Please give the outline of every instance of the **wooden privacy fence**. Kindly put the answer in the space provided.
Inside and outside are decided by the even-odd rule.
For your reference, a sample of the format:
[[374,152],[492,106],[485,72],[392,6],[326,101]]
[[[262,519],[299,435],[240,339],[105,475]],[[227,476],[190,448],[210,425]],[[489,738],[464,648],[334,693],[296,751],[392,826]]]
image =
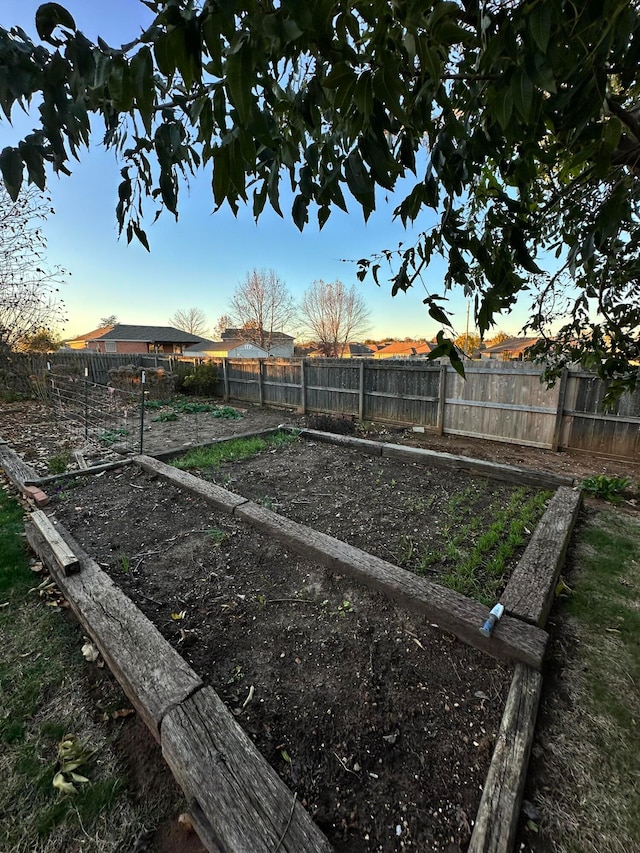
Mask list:
[[[298,409],[302,413],[348,414],[360,419],[409,426],[417,426],[443,434],[476,437],[556,450],[568,449],[632,461],[640,461],[640,390],[620,397],[613,411],[604,413],[601,406],[607,386],[592,375],[578,370],[567,370],[553,389],[541,382],[542,368],[527,363],[476,361],[466,364],[466,379],[462,379],[449,365],[418,360],[331,359],[212,359],[219,372],[216,394],[254,404]],[[71,372],[83,377],[86,366],[90,381],[107,385],[109,368],[131,365],[172,369],[177,360],[153,355],[119,355],[76,352],[42,356],[13,355],[0,361],[0,386],[27,392],[33,391],[33,378],[52,372]]]
[[543,369],[531,364],[477,361],[465,366],[466,378],[461,378],[449,365],[412,360],[370,360],[318,359],[280,360],[214,359],[220,371],[219,392],[229,398],[265,405],[297,408],[301,413],[320,412],[355,416],[359,419],[422,427],[439,433],[489,439],[555,450],[566,449],[588,452],[623,460],[640,461],[640,390],[620,397],[614,410],[604,414],[601,406],[607,386],[594,376],[578,370],[567,370],[552,389],[541,382]]
[[102,385],[107,385],[109,381],[109,370],[130,365],[146,368],[160,367],[171,370],[175,360],[171,358],[153,354],[99,354],[88,351],[78,351],[45,355],[20,353],[12,353],[8,356],[0,358],[0,387],[4,385],[12,390],[29,393],[33,390],[34,382],[46,382],[48,374],[55,373],[70,376],[84,377],[86,368],[89,381]]

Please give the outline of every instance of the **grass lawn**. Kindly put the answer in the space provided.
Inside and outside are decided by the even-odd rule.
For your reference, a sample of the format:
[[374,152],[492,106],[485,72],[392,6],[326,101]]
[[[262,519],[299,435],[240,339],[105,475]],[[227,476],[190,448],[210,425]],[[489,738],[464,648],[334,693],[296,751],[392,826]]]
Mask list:
[[125,851],[133,848],[136,838],[176,809],[175,792],[156,791],[144,802],[134,802],[128,790],[126,772],[114,744],[122,727],[132,723],[112,719],[111,713],[129,705],[114,682],[93,664],[86,663],[80,649],[85,641],[75,620],[60,606],[60,596],[53,590],[33,590],[43,582],[43,575],[31,571],[31,561],[23,534],[23,513],[20,504],[5,490],[0,490],[0,745],[0,851],[58,853],[80,849],[79,840],[95,851]]
[[563,853],[625,853],[640,849],[640,517],[619,510],[589,508],[576,530],[566,581],[572,589],[555,609],[550,675],[545,680],[544,696],[530,770],[531,780],[527,795],[540,809],[538,833],[523,833],[527,850]]

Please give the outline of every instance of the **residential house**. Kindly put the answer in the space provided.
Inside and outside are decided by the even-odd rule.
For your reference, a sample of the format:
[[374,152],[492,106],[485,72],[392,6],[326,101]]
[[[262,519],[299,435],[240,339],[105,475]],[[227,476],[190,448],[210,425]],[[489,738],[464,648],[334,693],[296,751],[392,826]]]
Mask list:
[[[294,337],[280,331],[269,331],[248,327],[246,328],[226,328],[221,335],[222,342],[228,345],[232,349],[242,343],[252,343],[261,350],[265,350],[269,356],[283,358],[292,358],[294,354]],[[254,355],[244,357],[263,357]]]
[[117,324],[101,328],[67,341],[68,346],[73,349],[80,349],[103,353],[144,354],[152,353],[173,355],[182,353],[185,348],[201,340],[200,337],[172,327]]
[[394,341],[382,347],[372,354],[374,359],[403,358],[426,358],[436,346],[434,342],[418,341]]
[[526,350],[533,345],[540,339],[536,338],[513,337],[491,346],[481,347],[479,351],[480,360],[489,359],[507,361],[517,360],[521,361],[526,359]]
[[268,358],[270,354],[266,349],[250,341],[234,339],[222,341],[201,340],[185,349],[184,358],[204,359],[217,358],[230,358],[234,359],[241,358]]

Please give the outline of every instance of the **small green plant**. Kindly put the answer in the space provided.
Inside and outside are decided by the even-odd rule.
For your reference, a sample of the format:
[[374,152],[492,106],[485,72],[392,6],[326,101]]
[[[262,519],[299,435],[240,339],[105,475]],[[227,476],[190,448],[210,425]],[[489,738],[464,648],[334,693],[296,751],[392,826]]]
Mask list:
[[583,480],[581,484],[584,491],[596,498],[615,503],[622,500],[622,492],[631,486],[631,480],[626,477],[622,477],[602,475],[595,475]]
[[148,410],[158,410],[170,404],[164,401],[158,400],[145,399],[144,404],[144,408]]
[[213,417],[223,419],[234,420],[241,419],[242,415],[235,409],[229,406],[218,406],[213,409],[212,413]]
[[118,564],[123,573],[128,574],[130,570],[131,565],[130,560],[127,555],[121,554],[118,558]]
[[47,464],[48,470],[50,474],[60,474],[65,472],[71,460],[71,453],[68,451],[64,451],[50,457]]
[[225,531],[219,528],[214,528],[209,531],[207,535],[210,540],[217,546],[219,546],[225,541],[229,538],[229,534]]
[[162,412],[156,417],[152,419],[155,422],[164,422],[177,421],[179,418],[175,411],[169,411],[167,412]]
[[112,430],[106,430],[98,437],[98,441],[108,446],[115,444],[130,433],[129,431],[123,428],[116,428]]

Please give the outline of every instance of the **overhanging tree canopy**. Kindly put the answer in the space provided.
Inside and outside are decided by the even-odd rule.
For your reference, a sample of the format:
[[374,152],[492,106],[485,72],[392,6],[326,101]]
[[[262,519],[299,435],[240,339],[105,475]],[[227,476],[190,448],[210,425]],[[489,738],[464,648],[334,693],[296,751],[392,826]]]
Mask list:
[[315,215],[320,226],[352,196],[368,217],[376,205],[376,188],[392,190],[400,176],[415,172],[414,186],[395,212],[405,222],[426,222],[418,244],[359,261],[359,275],[380,282],[387,260],[393,265],[392,293],[412,287],[437,254],[448,263],[442,289],[425,298],[430,317],[447,325],[446,294],[456,284],[474,299],[476,324],[484,335],[498,314],[509,310],[523,290],[532,289],[531,329],[544,335],[560,315],[566,320],[558,335],[540,346],[556,366],[576,357],[623,387],[634,387],[638,373],[632,362],[640,357],[639,229],[640,95],[639,89],[640,19],[637,1],[494,0],[449,2],[422,0],[188,0],[143,0],[157,17],[146,31],[121,48],[87,40],[65,8],[50,2],[39,8],[35,25],[43,44],[34,44],[21,29],[0,29],[0,104],[8,118],[15,105],[41,97],[39,129],[0,155],[6,189],[15,197],[24,177],[43,188],[48,167],[67,173],[69,159],[90,141],[92,114],[103,118],[106,143],[123,157],[117,216],[121,231],[149,246],[142,226],[144,202],[177,215],[181,182],[200,168],[209,172],[215,205],[250,203],[257,218],[267,203],[281,214],[280,183],[285,179],[294,192],[291,216],[300,229]]

